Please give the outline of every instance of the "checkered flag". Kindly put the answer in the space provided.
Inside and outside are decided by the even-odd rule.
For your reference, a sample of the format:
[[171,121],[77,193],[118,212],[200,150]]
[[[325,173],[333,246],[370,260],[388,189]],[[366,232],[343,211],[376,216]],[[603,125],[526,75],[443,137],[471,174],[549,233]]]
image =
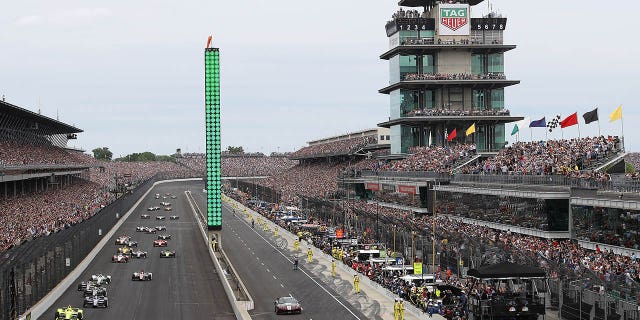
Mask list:
[[554,131],[552,130],[558,127],[560,123],[561,116],[559,115],[555,116],[557,117],[552,118],[552,119],[547,125],[548,130],[549,128],[549,132],[550,132]]

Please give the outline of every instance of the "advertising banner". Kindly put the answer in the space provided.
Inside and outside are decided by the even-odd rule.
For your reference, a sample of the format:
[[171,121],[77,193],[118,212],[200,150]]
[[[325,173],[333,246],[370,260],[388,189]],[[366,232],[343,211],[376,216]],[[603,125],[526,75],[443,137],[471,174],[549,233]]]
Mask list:
[[439,21],[438,25],[439,35],[444,36],[449,36],[453,35],[462,36],[466,36],[470,35],[470,12],[468,4],[439,4]]
[[398,192],[408,194],[414,195],[417,194],[417,190],[416,186],[411,186],[399,185],[398,188]]
[[376,183],[366,183],[365,185],[365,189],[375,191],[379,191],[380,189],[380,184]]

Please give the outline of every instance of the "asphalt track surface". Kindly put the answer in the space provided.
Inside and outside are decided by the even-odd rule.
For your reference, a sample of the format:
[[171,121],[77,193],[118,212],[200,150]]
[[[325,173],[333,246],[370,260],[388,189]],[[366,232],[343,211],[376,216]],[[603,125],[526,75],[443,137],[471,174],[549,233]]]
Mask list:
[[[288,251],[279,249],[270,232],[263,232],[256,222],[255,229],[239,215],[235,216],[225,204],[223,208],[223,217],[222,240],[225,252],[254,300],[254,310],[249,311],[252,319],[312,319],[316,320],[327,319],[369,319],[365,315],[351,305],[344,299],[342,294],[338,294],[307,269],[306,260],[306,255],[300,253],[299,260],[300,270],[293,271],[292,257]],[[274,311],[274,298],[290,295],[301,301],[303,312],[299,315],[276,315]],[[193,189],[192,193],[199,206],[204,206],[205,199],[201,190]]]
[[[83,308],[87,319],[235,319],[233,311],[198,228],[197,223],[184,194],[185,189],[202,190],[202,182],[176,182],[157,185],[140,204],[95,258],[76,283],[67,290],[41,318],[53,320],[56,308],[69,305],[82,308],[83,297],[81,292],[77,291],[77,283],[88,278],[93,274],[100,273],[112,275],[112,283],[107,286],[109,302],[109,307],[105,309]],[[112,263],[111,258],[117,247],[114,240],[120,235],[129,235],[134,240],[139,242],[138,248],[149,253],[148,259],[132,259],[127,263]],[[176,258],[159,258],[160,251],[165,248],[152,247],[157,235],[136,232],[135,228],[139,225],[149,226],[166,225],[168,231],[157,234],[169,233],[172,237],[167,248],[176,251]],[[132,273],[142,269],[153,274],[153,280],[144,282],[130,280]],[[161,201],[172,202],[173,212],[156,211],[147,212],[148,207],[159,206]],[[176,195],[178,199],[155,200],[155,193],[163,194],[168,193]],[[140,220],[141,213],[149,213],[153,219],[147,220]],[[167,220],[159,221],[153,218],[158,214],[167,216]],[[168,220],[170,214],[177,214],[180,220]]]

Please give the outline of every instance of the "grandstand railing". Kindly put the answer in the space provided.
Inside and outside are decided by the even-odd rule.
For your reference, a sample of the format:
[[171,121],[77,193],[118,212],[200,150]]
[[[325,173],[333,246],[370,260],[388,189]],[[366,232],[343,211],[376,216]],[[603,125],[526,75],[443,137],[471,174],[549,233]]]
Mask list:
[[640,192],[640,180],[628,178],[623,175],[612,175],[610,180],[606,181],[565,176],[561,175],[537,175],[505,174],[453,174],[424,171],[382,171],[362,170],[354,177],[376,177],[392,179],[393,178],[417,178],[447,180],[454,183],[474,183],[483,184],[516,185],[553,186],[569,187],[621,192]]

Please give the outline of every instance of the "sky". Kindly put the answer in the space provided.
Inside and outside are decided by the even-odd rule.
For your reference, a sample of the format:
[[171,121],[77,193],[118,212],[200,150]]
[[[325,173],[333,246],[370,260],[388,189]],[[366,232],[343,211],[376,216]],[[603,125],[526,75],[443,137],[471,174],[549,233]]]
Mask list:
[[[388,63],[378,57],[389,48],[384,26],[397,9],[397,1],[362,0],[340,1],[330,0],[311,2],[287,0],[183,1],[123,1],[93,2],[78,0],[16,1],[4,4],[0,20],[0,92],[8,102],[76,126],[84,130],[70,146],[90,151],[97,147],[109,147],[116,157],[134,152],[150,151],[159,154],[171,154],[179,147],[184,152],[204,152],[204,115],[203,50],[210,33],[221,53],[222,146],[242,146],[250,152],[294,151],[314,139],[371,128],[389,118],[389,96],[376,92],[388,84]],[[492,8],[508,17],[504,43],[519,46],[505,54],[505,72],[508,78],[520,80],[522,84],[505,89],[505,102],[511,113],[535,119],[586,112],[599,107],[601,134],[622,134],[621,121],[609,124],[608,115],[622,103],[626,149],[632,151],[640,150],[639,99],[633,92],[640,86],[640,44],[637,40],[635,20],[626,15],[640,10],[640,2],[620,0],[611,8],[601,1],[535,1],[535,7],[524,1],[493,0]],[[578,137],[578,127],[551,132],[549,139]],[[519,138],[525,140],[546,138],[544,129],[529,130],[525,128]],[[581,120],[580,136],[598,134],[598,124],[584,125]],[[480,16],[488,11],[486,3],[473,8],[472,16]],[[507,125],[508,135],[513,125]]]

